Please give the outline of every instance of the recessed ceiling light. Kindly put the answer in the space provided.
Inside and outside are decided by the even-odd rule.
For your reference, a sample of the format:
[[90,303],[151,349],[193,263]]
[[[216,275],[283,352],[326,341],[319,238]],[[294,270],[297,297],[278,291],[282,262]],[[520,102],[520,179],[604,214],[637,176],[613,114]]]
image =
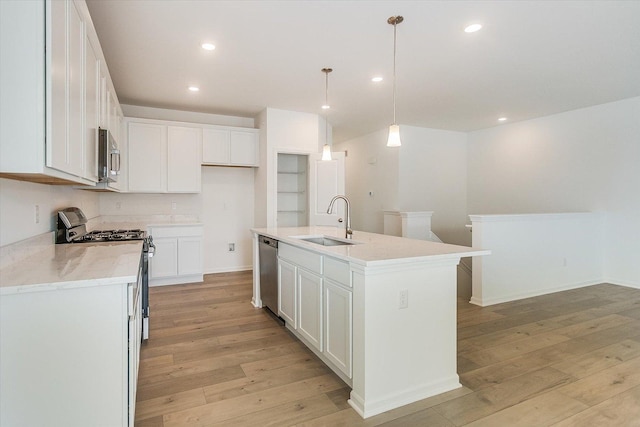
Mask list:
[[472,33],[478,31],[482,28],[482,25],[480,24],[473,24],[468,26],[463,30],[467,33]]
[[371,79],[372,82],[381,82],[383,79],[383,77],[377,76],[376,76]]
[[497,121],[503,122],[507,120],[507,118],[505,117],[501,117],[497,119],[499,120]]
[[188,90],[194,92],[198,92],[200,90],[199,87],[194,86],[190,86],[189,85]]
[[202,43],[201,46],[203,49],[211,51],[215,49],[215,45],[211,43],[205,42],[207,43]]
[[324,106],[323,104],[321,108],[325,110],[330,109],[330,105],[325,104]]

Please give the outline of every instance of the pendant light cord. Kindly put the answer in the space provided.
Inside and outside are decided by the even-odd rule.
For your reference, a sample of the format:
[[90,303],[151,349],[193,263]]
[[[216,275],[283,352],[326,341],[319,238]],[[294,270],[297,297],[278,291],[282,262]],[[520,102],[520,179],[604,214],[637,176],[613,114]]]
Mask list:
[[[329,71],[325,72],[325,105],[329,106],[328,99],[328,79]],[[325,145],[328,145],[328,112],[329,111],[325,112]]]
[[396,31],[397,23],[393,23],[394,31],[394,40],[393,63],[393,124],[396,125],[396,55],[397,33]]

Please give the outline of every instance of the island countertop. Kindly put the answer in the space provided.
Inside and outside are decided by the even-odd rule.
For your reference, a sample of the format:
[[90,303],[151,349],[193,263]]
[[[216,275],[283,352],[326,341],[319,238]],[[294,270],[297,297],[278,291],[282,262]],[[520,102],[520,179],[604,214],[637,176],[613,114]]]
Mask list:
[[89,244],[51,244],[46,248],[22,260],[11,264],[0,270],[0,295],[77,287],[95,286],[136,282],[142,248],[142,240],[133,242],[122,242]]
[[254,234],[267,236],[285,243],[302,248],[329,255],[356,264],[367,266],[374,266],[391,265],[424,261],[433,261],[465,257],[487,255],[492,253],[488,250],[422,240],[412,239],[353,230],[352,245],[324,246],[302,240],[299,237],[317,237],[326,236],[344,241],[345,233],[344,228],[339,228],[327,226],[309,226],[307,227],[279,227],[257,228],[250,229]]

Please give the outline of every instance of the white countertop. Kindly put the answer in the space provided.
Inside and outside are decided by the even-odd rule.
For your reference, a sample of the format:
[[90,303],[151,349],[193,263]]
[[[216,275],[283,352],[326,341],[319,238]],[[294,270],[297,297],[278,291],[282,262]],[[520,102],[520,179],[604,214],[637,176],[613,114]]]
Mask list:
[[20,261],[11,264],[0,270],[0,295],[68,288],[128,283],[136,282],[142,248],[142,241],[133,242],[58,244],[52,244],[48,247]]
[[489,255],[490,251],[476,248],[440,243],[358,231],[353,231],[352,245],[330,246],[324,246],[301,240],[295,236],[329,236],[344,239],[345,235],[345,228],[325,227],[272,227],[250,229],[253,233],[274,238],[282,242],[329,255],[357,264],[368,266],[379,265],[388,265],[426,261],[433,261],[473,256]]

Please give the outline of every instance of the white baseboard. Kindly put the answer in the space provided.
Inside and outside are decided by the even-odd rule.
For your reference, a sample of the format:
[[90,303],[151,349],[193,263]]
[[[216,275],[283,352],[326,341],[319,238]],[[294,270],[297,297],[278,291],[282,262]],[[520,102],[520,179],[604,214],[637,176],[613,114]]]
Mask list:
[[352,390],[348,404],[363,418],[368,418],[399,407],[443,393],[462,387],[457,374],[429,384],[424,384],[418,387],[398,393],[390,394],[365,402],[364,399]]
[[229,267],[225,267],[213,269],[210,269],[204,272],[204,274],[215,274],[219,273],[236,272],[251,270],[253,269],[253,265],[244,265],[246,266]]
[[595,285],[605,282],[604,278],[603,279],[594,280],[558,286],[552,288],[538,289],[527,292],[510,295],[506,295],[497,297],[485,298],[478,298],[473,295],[469,301],[472,304],[484,307],[487,306],[529,298],[553,293]]
[[620,286],[637,289],[640,289],[640,282],[636,283],[631,282],[623,280],[619,280],[610,278],[605,278],[602,282]]
[[202,274],[198,274],[194,275],[182,276],[176,277],[172,277],[157,279],[149,279],[149,287],[172,285],[178,284],[195,283],[200,283],[204,280]]

